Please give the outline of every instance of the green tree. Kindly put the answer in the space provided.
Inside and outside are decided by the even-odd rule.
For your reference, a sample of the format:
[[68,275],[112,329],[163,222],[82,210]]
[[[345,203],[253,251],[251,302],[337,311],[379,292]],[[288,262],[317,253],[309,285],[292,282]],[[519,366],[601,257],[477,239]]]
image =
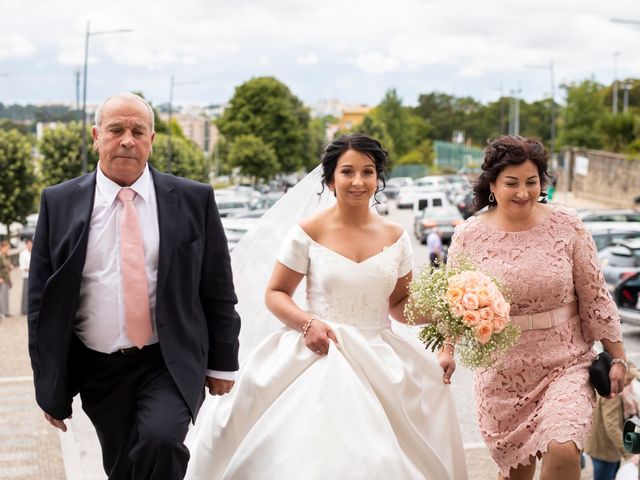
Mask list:
[[27,136],[16,130],[6,131],[0,130],[0,172],[3,172],[0,176],[0,221],[7,226],[7,236],[10,223],[17,222],[24,223],[26,216],[33,212],[36,195],[35,180],[32,156],[32,148]]
[[289,89],[286,85],[272,77],[258,77],[250,80],[237,87],[228,107],[218,122],[219,129],[231,144],[240,135],[255,135],[274,150],[278,162],[285,173],[289,173],[295,171],[304,165],[309,154],[309,113],[302,103]]
[[252,177],[256,184],[259,179],[268,180],[278,173],[280,167],[278,163],[275,151],[272,147],[263,142],[259,137],[252,135],[241,135],[236,137],[230,147],[229,154],[229,163],[234,167],[238,167],[243,175]]
[[591,79],[582,82],[562,85],[567,95],[566,106],[562,115],[563,124],[559,134],[559,144],[563,146],[577,146],[595,149],[602,149],[605,140],[599,127],[601,118],[606,114],[606,110],[603,99],[603,86]]
[[614,114],[608,113],[600,119],[600,126],[605,138],[605,148],[610,151],[619,152],[623,151],[630,144],[635,140],[638,122],[636,117],[632,114],[628,113],[624,114],[622,113]]
[[477,128],[483,126],[477,121],[483,108],[481,103],[470,97],[457,98],[451,95],[439,92],[434,92],[420,95],[418,99],[418,106],[414,108],[414,113],[426,121],[430,127],[429,139],[451,141],[454,131],[463,131],[467,140],[484,143],[486,134],[484,130],[477,131]]
[[328,125],[336,121],[335,117],[326,116],[311,119],[309,123],[309,154],[304,165],[305,170],[309,171],[319,164],[323,152],[328,140],[326,134]]
[[[40,176],[44,185],[54,185],[78,176],[82,174],[81,145],[81,126],[77,121],[64,125],[60,124],[54,128],[46,130],[38,145],[38,149],[40,153]],[[92,140],[90,130],[87,129],[88,160],[89,171],[93,170],[97,164],[98,158],[97,152],[91,148]]]
[[402,106],[402,101],[397,94],[395,88],[387,91],[383,100],[374,110],[370,115],[385,126],[386,131],[393,140],[393,145],[395,158],[401,157],[417,146],[423,140],[428,137],[430,128],[426,121],[422,118],[414,114],[411,108]]
[[[179,136],[172,136],[172,172],[174,175],[188,178],[198,181],[208,183],[208,170],[207,159],[201,149],[192,141]],[[168,136],[165,134],[156,134],[156,138],[153,145],[153,151],[148,162],[155,168],[161,171],[166,171],[168,155]]]
[[424,139],[418,146],[401,157],[396,163],[396,165],[407,165],[407,164],[432,166],[435,156],[432,143],[429,139]]

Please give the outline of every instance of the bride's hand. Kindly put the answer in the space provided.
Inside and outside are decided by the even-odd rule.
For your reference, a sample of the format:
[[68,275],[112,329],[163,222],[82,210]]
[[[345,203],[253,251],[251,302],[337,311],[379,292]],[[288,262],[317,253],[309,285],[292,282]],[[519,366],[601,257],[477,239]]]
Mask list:
[[328,353],[329,345],[330,341],[333,341],[337,346],[337,340],[334,332],[327,324],[317,319],[314,319],[307,331],[304,341],[306,346],[315,353],[320,355],[324,355]]
[[455,359],[453,355],[453,350],[451,346],[445,345],[442,350],[438,351],[438,361],[444,373],[443,376],[443,383],[447,384],[451,384],[451,378],[456,368],[456,364]]

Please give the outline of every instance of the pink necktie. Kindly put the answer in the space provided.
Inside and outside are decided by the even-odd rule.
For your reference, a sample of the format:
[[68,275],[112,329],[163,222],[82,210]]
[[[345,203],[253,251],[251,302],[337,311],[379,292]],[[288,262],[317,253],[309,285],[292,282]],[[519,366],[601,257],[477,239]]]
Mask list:
[[147,278],[146,274],[144,252],[141,231],[137,211],[133,203],[136,193],[127,187],[118,191],[118,198],[123,204],[123,209],[120,218],[120,240],[121,270],[122,274],[125,311],[125,320],[127,336],[138,348],[142,348],[152,335]]

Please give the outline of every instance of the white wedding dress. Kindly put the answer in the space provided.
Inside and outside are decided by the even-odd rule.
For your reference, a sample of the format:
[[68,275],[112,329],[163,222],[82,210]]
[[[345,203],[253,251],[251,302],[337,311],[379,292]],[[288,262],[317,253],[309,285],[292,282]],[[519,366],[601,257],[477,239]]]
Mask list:
[[357,263],[313,241],[297,224],[291,229],[277,259],[286,266],[306,275],[306,310],[330,325],[336,334],[338,345],[332,343],[327,356],[318,356],[305,346],[300,332],[284,327],[266,337],[242,362],[239,378],[231,393],[222,397],[209,397],[187,439],[191,457],[186,478],[205,480],[224,479],[245,480],[377,479],[408,480],[421,479],[444,480],[466,480],[467,474],[457,418],[449,387],[442,383],[443,373],[436,360],[417,343],[406,340],[392,331],[388,314],[388,300],[398,278],[407,274],[412,268],[411,243],[406,232],[394,243],[372,257]]

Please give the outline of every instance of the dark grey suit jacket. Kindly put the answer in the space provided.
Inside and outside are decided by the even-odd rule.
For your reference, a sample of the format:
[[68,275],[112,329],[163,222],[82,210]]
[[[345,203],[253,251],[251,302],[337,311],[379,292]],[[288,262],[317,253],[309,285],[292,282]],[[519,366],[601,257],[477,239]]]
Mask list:
[[[238,369],[238,339],[240,320],[234,308],[237,300],[234,290],[227,243],[215,202],[212,188],[208,185],[161,173],[151,169],[157,200],[160,237],[156,303],[156,324],[163,358],[194,419],[203,400],[206,369],[233,371]],[[78,389],[73,373],[74,365],[71,343],[87,246],[89,228],[94,199],[96,173],[88,174],[45,189],[41,195],[41,204],[30,263],[28,320],[29,334],[29,349],[33,371],[37,401],[43,410],[59,420],[71,415],[71,402]]]

